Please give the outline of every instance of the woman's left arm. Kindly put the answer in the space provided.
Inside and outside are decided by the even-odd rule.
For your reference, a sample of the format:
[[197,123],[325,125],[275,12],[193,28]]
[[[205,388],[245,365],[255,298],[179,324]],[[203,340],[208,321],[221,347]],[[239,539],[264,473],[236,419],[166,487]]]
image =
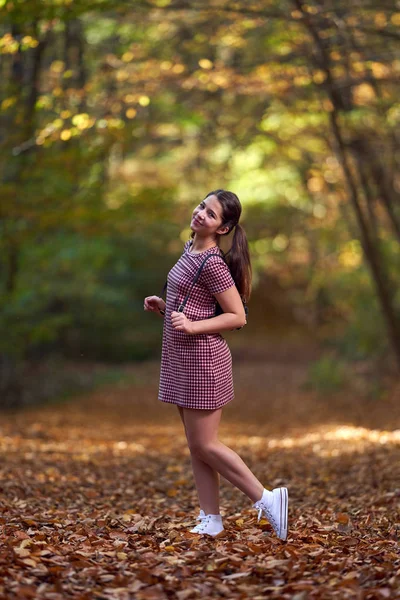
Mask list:
[[196,321],[191,321],[182,313],[175,311],[171,313],[171,319],[174,329],[193,335],[217,333],[228,330],[233,330],[246,324],[246,316],[241,298],[235,284],[232,287],[220,293],[214,294],[224,313],[215,317]]

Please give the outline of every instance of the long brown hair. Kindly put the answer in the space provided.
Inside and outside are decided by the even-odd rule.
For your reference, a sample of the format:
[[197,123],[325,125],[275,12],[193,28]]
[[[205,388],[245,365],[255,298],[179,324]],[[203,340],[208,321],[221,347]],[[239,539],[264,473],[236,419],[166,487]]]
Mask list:
[[[222,207],[222,218],[223,222],[221,226],[228,226],[229,230],[223,235],[227,235],[235,228],[231,247],[229,251],[225,253],[225,259],[230,269],[234,281],[241,297],[248,303],[251,293],[251,288],[252,272],[248,242],[244,228],[239,223],[242,207],[238,197],[235,193],[221,189],[217,189],[208,193],[204,199],[212,195],[217,197]],[[219,234],[216,241],[219,246]],[[194,232],[192,231],[191,237],[194,237]]]

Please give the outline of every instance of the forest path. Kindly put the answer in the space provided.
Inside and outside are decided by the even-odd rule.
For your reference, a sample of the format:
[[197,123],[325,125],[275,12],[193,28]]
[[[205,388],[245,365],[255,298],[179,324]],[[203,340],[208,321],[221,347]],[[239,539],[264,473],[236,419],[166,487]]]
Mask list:
[[2,415],[2,464],[1,564],[5,575],[0,586],[0,596],[10,598],[89,598],[125,600],[207,598],[342,598],[398,598],[400,563],[399,548],[400,414],[398,388],[376,400],[346,391],[322,396],[304,389],[307,362],[287,358],[283,361],[235,359],[235,399],[224,409],[219,439],[236,450],[266,487],[287,486],[289,490],[289,535],[286,544],[277,539],[266,520],[258,523],[249,499],[221,477],[221,509],[226,530],[224,538],[200,537],[189,533],[198,511],[188,449],[176,406],[157,401],[159,362],[151,362],[126,367],[125,381],[61,402]]

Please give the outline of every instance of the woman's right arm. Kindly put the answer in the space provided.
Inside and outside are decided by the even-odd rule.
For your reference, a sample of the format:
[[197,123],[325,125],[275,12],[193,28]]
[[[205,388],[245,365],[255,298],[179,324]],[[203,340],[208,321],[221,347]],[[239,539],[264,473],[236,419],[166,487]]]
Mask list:
[[166,305],[165,301],[161,298],[155,295],[144,298],[144,310],[146,311],[155,312],[163,316],[165,312]]

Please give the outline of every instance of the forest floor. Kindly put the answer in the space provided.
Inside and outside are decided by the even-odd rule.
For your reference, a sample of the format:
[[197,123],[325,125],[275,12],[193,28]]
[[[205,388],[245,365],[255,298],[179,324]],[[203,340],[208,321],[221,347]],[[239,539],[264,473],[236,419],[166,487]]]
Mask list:
[[198,504],[183,427],[175,406],[157,401],[159,362],[150,362],[126,367],[127,378],[75,398],[3,414],[0,428],[2,448],[0,518],[0,597],[5,598],[148,600],[212,598],[243,599],[374,599],[400,598],[400,387],[394,385],[378,399],[351,391],[323,395],[303,389],[308,362],[287,356],[251,361],[238,356],[234,359],[235,399],[224,408],[219,438],[237,452],[266,487],[287,486],[289,491],[289,534],[286,542],[279,541],[265,519],[257,523],[257,514],[249,499],[221,477],[221,508],[226,532],[219,538],[188,533],[196,523]]

